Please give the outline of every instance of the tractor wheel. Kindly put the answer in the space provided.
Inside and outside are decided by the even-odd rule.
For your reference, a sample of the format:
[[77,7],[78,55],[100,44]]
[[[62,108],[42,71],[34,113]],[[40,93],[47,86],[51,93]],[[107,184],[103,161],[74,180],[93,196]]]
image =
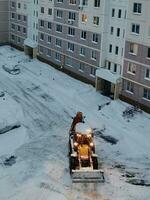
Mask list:
[[98,169],[98,162],[97,157],[94,157],[92,158],[93,162],[93,169]]
[[69,160],[69,162],[70,174],[72,173],[72,170],[75,170],[76,166],[75,158],[74,157],[70,157]]
[[70,156],[72,152],[71,143],[69,139],[68,146],[68,155]]
[[92,150],[95,155],[95,146],[93,146]]

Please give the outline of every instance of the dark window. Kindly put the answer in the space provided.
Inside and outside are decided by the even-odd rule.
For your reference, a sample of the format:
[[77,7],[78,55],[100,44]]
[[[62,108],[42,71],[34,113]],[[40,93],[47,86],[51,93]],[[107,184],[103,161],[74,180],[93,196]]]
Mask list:
[[118,18],[121,18],[122,10],[120,8],[118,11]]

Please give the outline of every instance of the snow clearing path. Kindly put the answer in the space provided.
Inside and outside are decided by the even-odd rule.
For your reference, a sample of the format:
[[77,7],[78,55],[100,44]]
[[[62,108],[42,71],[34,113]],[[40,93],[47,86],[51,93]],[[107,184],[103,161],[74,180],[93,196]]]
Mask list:
[[[19,120],[21,127],[6,134],[0,135],[0,140],[4,141],[5,148],[0,148],[0,200],[78,200],[149,200],[150,196],[150,188],[145,186],[138,186],[126,182],[127,178],[126,174],[134,174],[134,178],[139,179],[139,172],[142,177],[140,180],[144,180],[144,183],[149,183],[150,175],[150,115],[143,113],[139,113],[132,118],[127,120],[122,117],[122,113],[128,105],[120,101],[112,101],[96,92],[94,88],[70,77],[37,60],[31,60],[23,53],[9,47],[10,46],[0,47],[0,90],[4,92],[6,98],[0,98],[0,102],[6,113],[13,112],[13,108],[17,112],[10,118],[16,118],[17,113],[20,113],[15,121]],[[69,174],[67,153],[68,131],[72,121],[71,117],[75,115],[77,111],[82,111],[85,115],[91,127],[96,128],[97,132],[96,137],[96,147],[97,153],[101,158],[102,167],[104,168],[106,179],[106,183],[94,184],[73,184]],[[102,134],[116,139],[117,143],[113,145],[102,139],[97,131],[102,131]],[[3,161],[11,155],[16,157],[15,163],[11,166],[5,166]],[[20,69],[20,73],[15,75],[7,72],[2,66],[12,69],[15,65]],[[105,106],[98,112],[98,106],[103,105],[109,102],[111,103]],[[15,102],[14,106],[8,106],[9,101]],[[21,141],[18,134],[19,130],[23,140]],[[12,146],[9,153],[10,147],[7,149],[12,140]],[[11,139],[8,139],[8,134],[11,134]],[[13,142],[13,131],[14,137],[15,142]],[[5,153],[3,149],[6,149]]]

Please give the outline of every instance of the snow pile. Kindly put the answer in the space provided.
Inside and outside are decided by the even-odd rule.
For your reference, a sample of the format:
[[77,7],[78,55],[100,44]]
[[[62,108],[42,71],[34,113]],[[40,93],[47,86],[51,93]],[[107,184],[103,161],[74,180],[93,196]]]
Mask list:
[[0,115],[1,113],[0,120],[0,155],[5,155],[14,153],[15,150],[27,141],[27,134],[25,128],[23,127],[24,115],[23,115],[21,107],[18,105],[16,101],[14,101],[5,91],[4,95],[5,94],[4,96],[0,97]]

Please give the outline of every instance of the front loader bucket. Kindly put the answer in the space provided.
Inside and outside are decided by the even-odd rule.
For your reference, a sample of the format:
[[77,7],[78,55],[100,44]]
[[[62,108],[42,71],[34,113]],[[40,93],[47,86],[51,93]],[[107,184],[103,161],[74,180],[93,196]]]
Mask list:
[[72,173],[72,181],[75,182],[87,182],[91,183],[92,182],[104,182],[104,172],[101,170],[90,170],[83,169],[79,170],[73,170]]

